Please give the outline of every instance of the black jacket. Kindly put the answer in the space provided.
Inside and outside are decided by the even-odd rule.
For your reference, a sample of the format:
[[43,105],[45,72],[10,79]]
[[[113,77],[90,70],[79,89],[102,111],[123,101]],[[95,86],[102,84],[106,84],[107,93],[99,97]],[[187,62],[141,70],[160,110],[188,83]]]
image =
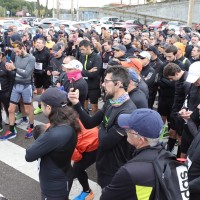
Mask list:
[[148,100],[149,97],[149,90],[148,86],[144,80],[143,81],[143,77],[142,76],[139,82],[138,87],[145,95]]
[[4,62],[0,62],[0,95],[2,95],[8,92],[9,94],[12,90],[12,88],[15,81],[15,77],[16,71],[14,70],[15,71],[10,71],[6,70],[5,65],[5,63]]
[[96,113],[92,118],[81,108],[80,103],[79,103],[74,106],[75,110],[78,112],[80,119],[84,126],[84,127],[88,129],[100,125],[99,132],[99,146],[97,154],[96,166],[99,178],[105,176],[112,178],[119,168],[120,167],[127,162],[129,154],[129,147],[127,140],[125,129],[120,128],[117,121],[120,114],[127,113],[132,113],[132,111],[136,109],[136,107],[133,102],[129,99],[120,106],[115,107],[110,104],[109,100],[104,104],[103,108]]
[[46,71],[50,69],[49,67],[50,53],[47,47],[44,47],[42,51],[38,51],[36,48],[35,51],[33,53],[34,58],[35,56],[36,62],[37,63],[42,63],[42,65],[43,69],[41,70],[34,69],[34,73],[38,73],[40,74],[48,72]]
[[155,82],[156,72],[149,64],[148,65],[142,68],[141,75],[143,78],[143,79],[147,84],[150,90],[152,88]]
[[[154,158],[157,156],[158,152],[162,147],[158,145],[154,147],[149,147],[149,146],[141,148],[142,149],[135,150],[135,154],[133,158],[120,168],[113,178],[112,181],[109,186],[105,187],[102,191],[102,195],[99,200],[112,200],[110,199],[117,200],[127,200],[150,199],[154,199],[155,178],[155,174],[153,165],[149,162],[145,162],[145,160],[149,160],[150,158]],[[148,188],[147,187],[149,188],[149,192],[148,192],[144,190]]]
[[172,113],[173,111],[174,113],[180,111],[183,106],[185,99],[189,91],[191,85],[188,81],[187,83],[186,81],[188,74],[188,72],[184,72],[184,73],[181,78],[177,81],[175,83],[175,90],[174,101],[172,109]]
[[190,200],[195,200],[199,199],[200,195],[200,155],[200,133],[198,133],[194,139],[188,151],[188,156],[187,158],[189,170],[188,171],[189,188],[190,194]]
[[31,162],[41,158],[39,175],[41,191],[46,195],[56,198],[68,195],[68,183],[67,181],[69,177],[67,173],[71,166],[71,157],[75,148],[77,141],[77,135],[72,127],[66,124],[62,125],[59,125],[55,127],[52,127],[46,130],[46,132],[39,136],[33,143],[29,148],[27,148],[25,157],[26,161]]
[[[80,80],[75,81],[73,88],[74,86],[74,88],[79,90],[79,100],[81,104],[82,107],[84,107],[84,103],[86,99],[88,92],[88,86],[86,81],[82,78],[78,79]],[[66,74],[66,72],[63,72],[59,77],[57,81],[59,83],[63,86],[64,86],[64,90],[68,93],[70,89],[72,86],[72,85],[68,79],[68,78]]]
[[133,56],[135,49],[132,45],[131,43],[127,45],[125,45],[126,49],[126,56],[128,57],[129,56]]
[[148,108],[148,102],[146,96],[142,90],[141,90],[137,87],[138,88],[134,88],[131,92],[130,90],[129,95],[134,104],[136,105],[137,109],[140,108]]
[[189,59],[183,56],[179,59],[178,60],[182,62],[183,66],[183,70],[186,71],[188,71],[191,64],[191,63]]
[[[88,90],[97,89],[101,88],[100,87],[100,74],[102,66],[102,61],[101,56],[93,51],[88,57],[87,61],[86,62],[86,57],[85,55],[81,55],[80,58],[80,62],[81,62],[83,66],[82,75],[84,79],[85,79],[88,84]],[[93,67],[97,67],[97,71],[93,72],[91,72],[87,71],[93,68]]]
[[61,73],[63,72],[62,69],[62,64],[65,57],[65,56],[63,53],[62,56],[58,58],[52,57],[50,61],[50,68],[49,66],[50,71],[57,71]]

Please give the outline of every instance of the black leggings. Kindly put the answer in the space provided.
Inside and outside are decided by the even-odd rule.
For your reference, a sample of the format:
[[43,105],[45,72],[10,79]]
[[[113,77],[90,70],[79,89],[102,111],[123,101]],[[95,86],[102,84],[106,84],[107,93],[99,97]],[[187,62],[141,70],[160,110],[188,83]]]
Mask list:
[[97,150],[89,152],[87,152],[83,153],[82,156],[83,156],[81,160],[77,162],[74,163],[73,168],[73,174],[69,181],[69,190],[70,192],[73,183],[73,179],[76,178],[77,178],[83,188],[83,191],[88,191],[90,189],[88,181],[88,176],[86,171],[85,170],[90,166],[95,163],[96,159],[96,156]]
[[0,124],[2,124],[2,113],[1,109],[2,109],[1,105],[2,103],[7,116],[9,116],[9,112],[8,111],[9,105],[10,97],[9,93],[4,93],[6,94],[0,94]]

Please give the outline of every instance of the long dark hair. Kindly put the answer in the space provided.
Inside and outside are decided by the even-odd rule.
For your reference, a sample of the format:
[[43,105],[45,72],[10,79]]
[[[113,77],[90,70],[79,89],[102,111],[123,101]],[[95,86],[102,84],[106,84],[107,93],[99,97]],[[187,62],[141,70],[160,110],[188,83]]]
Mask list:
[[52,128],[53,127],[62,124],[67,124],[73,128],[76,132],[79,132],[80,130],[80,126],[78,120],[78,115],[74,109],[73,108],[66,105],[67,106],[61,107],[51,107],[51,112],[48,117],[50,123]]

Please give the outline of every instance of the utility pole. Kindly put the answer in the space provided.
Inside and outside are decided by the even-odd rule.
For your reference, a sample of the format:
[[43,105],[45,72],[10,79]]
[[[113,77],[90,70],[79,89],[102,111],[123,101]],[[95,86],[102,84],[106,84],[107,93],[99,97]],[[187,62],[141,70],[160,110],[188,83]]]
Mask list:
[[187,23],[188,26],[192,26],[192,22],[193,12],[194,8],[195,0],[189,0],[188,16]]
[[74,0],[71,0],[71,16],[73,22],[74,20]]
[[57,0],[57,11],[56,9],[57,14],[56,12],[57,15],[56,15],[59,20],[60,18],[60,4],[59,0]]

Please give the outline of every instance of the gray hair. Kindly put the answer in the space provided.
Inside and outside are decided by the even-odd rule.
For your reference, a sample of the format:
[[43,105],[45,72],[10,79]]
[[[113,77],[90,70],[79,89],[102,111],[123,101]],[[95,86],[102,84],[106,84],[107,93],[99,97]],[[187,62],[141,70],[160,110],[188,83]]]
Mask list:
[[145,138],[147,141],[150,147],[156,146],[159,142],[159,138],[146,138],[145,136]]

